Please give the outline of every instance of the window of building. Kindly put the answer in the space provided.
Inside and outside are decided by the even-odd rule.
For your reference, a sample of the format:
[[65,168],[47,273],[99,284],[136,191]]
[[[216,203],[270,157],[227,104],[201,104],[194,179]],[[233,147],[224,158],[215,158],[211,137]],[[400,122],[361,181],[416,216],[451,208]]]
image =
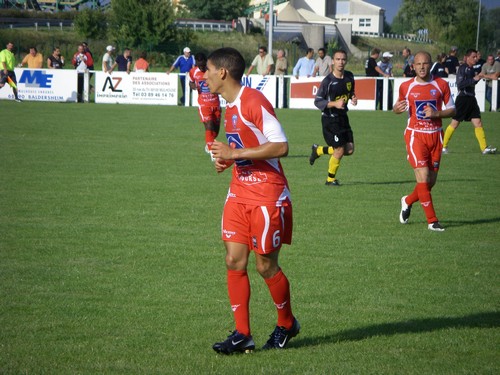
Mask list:
[[360,18],[359,21],[359,27],[371,27],[371,19],[369,18]]

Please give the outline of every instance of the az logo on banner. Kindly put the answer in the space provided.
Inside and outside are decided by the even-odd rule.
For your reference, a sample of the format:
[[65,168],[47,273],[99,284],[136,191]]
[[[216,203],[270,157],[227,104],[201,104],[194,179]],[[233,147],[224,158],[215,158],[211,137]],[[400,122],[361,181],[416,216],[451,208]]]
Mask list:
[[53,76],[53,74],[47,74],[42,70],[24,70],[18,83],[23,83],[26,87],[47,88],[51,88]]
[[[109,86],[112,92],[122,92],[122,90],[118,88],[122,80],[122,78],[120,77],[113,77],[107,76],[109,77],[106,77],[102,90],[104,92],[105,92],[109,84]],[[112,80],[116,81],[115,82],[115,84],[113,84]]]

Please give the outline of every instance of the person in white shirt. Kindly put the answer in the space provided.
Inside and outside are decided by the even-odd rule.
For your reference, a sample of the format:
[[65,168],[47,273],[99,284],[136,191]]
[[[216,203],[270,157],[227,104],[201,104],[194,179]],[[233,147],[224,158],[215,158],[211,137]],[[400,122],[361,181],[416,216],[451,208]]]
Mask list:
[[115,50],[114,46],[108,45],[106,48],[106,52],[103,57],[102,62],[102,68],[103,72],[111,74],[114,69],[117,65],[112,56]]
[[313,76],[326,76],[332,72],[332,61],[331,57],[326,54],[326,50],[323,48],[319,48],[318,51],[318,56],[316,60],[314,69],[313,74]]
[[313,58],[314,52],[314,48],[308,48],[306,55],[298,60],[293,70],[293,74],[298,80],[299,76],[305,77],[309,77],[313,76],[315,62]]

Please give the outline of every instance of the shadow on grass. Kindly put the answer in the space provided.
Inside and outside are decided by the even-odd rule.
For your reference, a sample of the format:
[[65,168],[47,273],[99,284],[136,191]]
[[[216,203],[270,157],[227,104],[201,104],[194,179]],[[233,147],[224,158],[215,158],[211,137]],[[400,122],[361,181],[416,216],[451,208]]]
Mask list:
[[315,346],[323,344],[335,343],[351,341],[359,341],[379,336],[391,336],[399,334],[416,333],[423,333],[452,328],[462,329],[465,328],[495,328],[500,327],[500,312],[485,312],[459,317],[448,317],[420,319],[391,323],[385,323],[367,326],[338,332],[315,337],[299,337],[292,341],[290,346],[300,347],[303,346]]
[[457,227],[469,225],[476,225],[493,223],[500,222],[500,217],[497,217],[488,219],[466,220],[446,220],[442,222],[446,222],[446,227]]

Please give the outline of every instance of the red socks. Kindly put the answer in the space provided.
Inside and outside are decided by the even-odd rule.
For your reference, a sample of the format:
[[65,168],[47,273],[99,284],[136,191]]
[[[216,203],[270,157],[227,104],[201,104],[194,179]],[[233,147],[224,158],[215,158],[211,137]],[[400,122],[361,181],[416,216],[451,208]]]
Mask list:
[[[237,331],[247,336],[250,336],[249,306],[250,296],[250,285],[247,271],[239,271],[227,270],[227,277],[228,293]],[[265,280],[273,300],[277,309],[278,317],[277,325],[289,329],[293,326],[294,318],[292,312],[290,300],[290,289],[288,280],[283,272],[280,270],[272,277]]]
[[268,286],[272,298],[277,309],[278,317],[277,325],[289,329],[293,326],[294,318],[292,311],[290,297],[290,288],[288,280],[281,268],[274,276],[264,280]]
[[247,336],[251,335],[250,334],[249,308],[250,294],[250,285],[247,271],[239,271],[227,270],[227,282],[229,298],[234,317],[236,328],[237,331]]
[[217,136],[217,132],[216,132],[212,130],[205,130],[205,142],[206,144],[211,146],[211,145]]
[[411,194],[407,196],[406,201],[407,205],[411,205],[417,201],[420,201],[426,217],[429,224],[438,221],[435,212],[433,205],[431,193],[431,186],[427,183],[417,183],[414,190]]

